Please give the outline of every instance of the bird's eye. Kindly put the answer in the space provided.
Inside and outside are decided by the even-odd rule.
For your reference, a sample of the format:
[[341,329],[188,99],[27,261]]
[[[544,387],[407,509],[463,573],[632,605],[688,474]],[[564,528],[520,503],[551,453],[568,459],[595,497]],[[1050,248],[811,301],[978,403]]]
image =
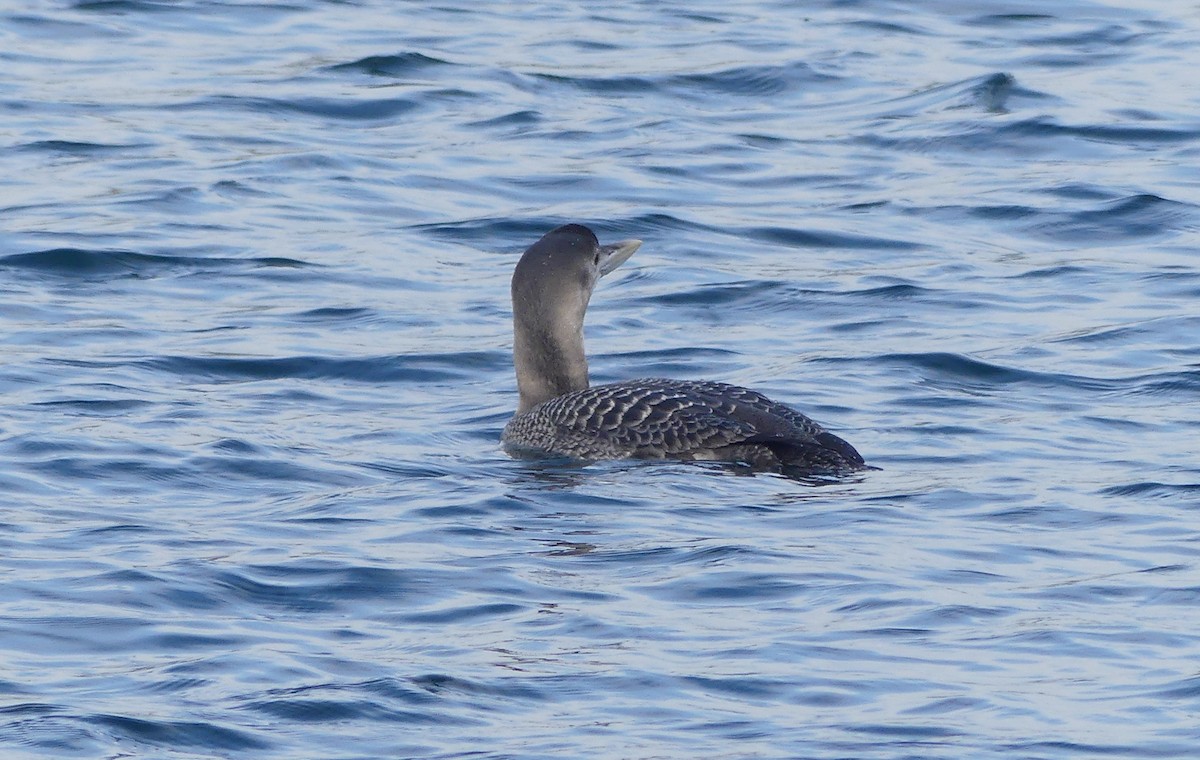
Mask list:
[[594,259],[593,264],[597,266],[598,266],[600,259],[600,254],[597,252],[594,257]]

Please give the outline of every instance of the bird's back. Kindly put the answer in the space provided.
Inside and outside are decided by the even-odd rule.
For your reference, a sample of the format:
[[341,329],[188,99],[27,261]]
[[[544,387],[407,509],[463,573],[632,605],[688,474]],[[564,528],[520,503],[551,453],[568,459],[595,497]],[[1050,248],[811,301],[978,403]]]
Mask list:
[[571,457],[588,460],[631,458],[738,461],[763,469],[781,468],[817,472],[863,469],[863,459],[852,446],[803,414],[747,388],[716,382],[649,378],[596,386],[563,394],[514,417],[505,428],[502,440],[511,450]]

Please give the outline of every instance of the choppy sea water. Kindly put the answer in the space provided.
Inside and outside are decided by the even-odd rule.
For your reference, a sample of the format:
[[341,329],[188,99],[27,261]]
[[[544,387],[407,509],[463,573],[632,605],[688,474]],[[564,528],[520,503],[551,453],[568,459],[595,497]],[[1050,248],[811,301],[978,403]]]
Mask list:
[[[0,17],[0,740],[5,758],[743,757],[748,758],[1191,758],[1200,753],[1200,329],[1200,7],[1184,3],[883,2],[518,4],[39,2],[4,4]],[[570,220],[646,244],[594,297],[587,331],[594,380],[660,375],[742,382],[796,405],[853,443],[881,470],[822,486],[702,465],[621,463],[581,466],[509,460],[496,441],[515,403],[507,285],[517,254],[548,229]]]

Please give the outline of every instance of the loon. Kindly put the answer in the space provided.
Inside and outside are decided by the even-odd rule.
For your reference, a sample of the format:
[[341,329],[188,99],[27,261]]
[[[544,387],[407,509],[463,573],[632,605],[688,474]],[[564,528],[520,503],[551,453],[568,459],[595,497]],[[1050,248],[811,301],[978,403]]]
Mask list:
[[846,473],[869,468],[853,446],[796,410],[749,389],[720,382],[647,378],[590,387],[583,338],[583,321],[596,282],[628,260],[643,242],[633,239],[602,246],[589,227],[568,223],[549,232],[526,250],[516,266],[511,285],[514,331],[513,351],[520,405],[502,433],[503,446],[513,455],[565,457],[582,460],[655,459],[724,461],[797,476]]

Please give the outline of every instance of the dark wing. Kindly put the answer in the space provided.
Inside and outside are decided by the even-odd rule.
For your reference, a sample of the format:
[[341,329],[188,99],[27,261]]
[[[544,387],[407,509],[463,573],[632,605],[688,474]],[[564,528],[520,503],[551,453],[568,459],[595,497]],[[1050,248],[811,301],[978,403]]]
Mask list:
[[801,413],[747,388],[710,381],[691,381],[650,378],[598,386],[567,394],[547,402],[542,409],[561,433],[569,431],[581,447],[589,440],[609,453],[644,456],[676,456],[704,450],[716,450],[742,444],[760,444],[773,450],[781,460],[845,460],[840,464],[861,465],[864,460],[852,446]]
[[649,380],[639,380],[593,387],[569,393],[544,403],[536,411],[556,428],[560,437],[569,437],[574,445],[582,447],[589,440],[595,442],[597,453],[606,452],[611,455],[674,456],[692,451],[719,448],[746,440],[757,432],[751,424],[724,414],[708,399],[680,382]]
[[797,461],[836,464],[839,458],[852,467],[865,465],[864,459],[854,447],[841,438],[827,431],[818,423],[788,405],[773,401],[760,393],[743,387],[708,381],[690,382],[697,392],[716,399],[719,411],[751,424],[757,432],[746,439],[746,443],[759,443],[770,447],[783,462]]

